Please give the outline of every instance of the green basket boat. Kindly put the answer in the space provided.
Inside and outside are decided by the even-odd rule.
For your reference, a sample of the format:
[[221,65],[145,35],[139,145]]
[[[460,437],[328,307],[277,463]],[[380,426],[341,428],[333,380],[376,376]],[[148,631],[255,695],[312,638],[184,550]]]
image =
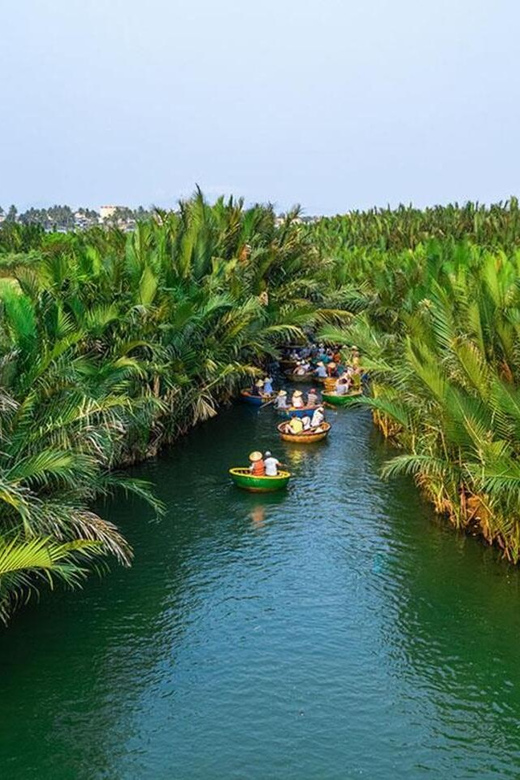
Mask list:
[[291,474],[285,471],[279,471],[277,476],[253,476],[250,472],[248,468],[231,468],[229,471],[230,476],[237,487],[252,492],[274,492],[286,488],[288,484]]
[[322,393],[323,402],[331,406],[348,406],[356,403],[363,394],[362,389],[348,393],[345,395],[337,395],[334,393]]

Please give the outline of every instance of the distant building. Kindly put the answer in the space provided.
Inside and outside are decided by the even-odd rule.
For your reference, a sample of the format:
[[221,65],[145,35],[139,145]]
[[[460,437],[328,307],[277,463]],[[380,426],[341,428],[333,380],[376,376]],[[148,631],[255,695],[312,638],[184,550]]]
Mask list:
[[114,205],[104,205],[106,206],[101,206],[99,210],[100,214],[101,222],[111,218],[115,214],[116,210],[121,207]]

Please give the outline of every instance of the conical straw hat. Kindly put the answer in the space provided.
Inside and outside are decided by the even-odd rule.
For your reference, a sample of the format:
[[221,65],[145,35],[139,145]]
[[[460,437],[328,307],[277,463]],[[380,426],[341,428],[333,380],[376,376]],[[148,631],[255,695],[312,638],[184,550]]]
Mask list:
[[253,451],[249,456],[249,460],[253,462],[254,462],[258,461],[262,459],[262,453],[258,451]]

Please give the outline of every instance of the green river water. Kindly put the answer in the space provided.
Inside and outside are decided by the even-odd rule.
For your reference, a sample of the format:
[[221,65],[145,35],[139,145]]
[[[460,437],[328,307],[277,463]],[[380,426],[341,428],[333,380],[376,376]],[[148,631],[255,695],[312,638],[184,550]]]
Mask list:
[[[134,471],[153,481],[169,512],[157,522],[141,503],[119,500],[102,511],[121,526],[135,548],[136,560],[131,570],[116,569],[102,580],[92,578],[81,593],[63,593],[26,608],[0,636],[1,693],[0,766],[2,780],[314,780],[440,778],[520,778],[520,588],[519,573],[474,539],[458,536],[432,515],[407,479],[383,484],[377,475],[383,461],[392,454],[382,443],[366,410],[339,410],[327,416],[334,426],[328,443],[305,448],[277,442],[274,411],[237,406],[195,430],[161,459]],[[228,483],[227,467],[245,464],[250,449],[268,447],[283,457],[295,475],[288,493],[265,497],[243,493]]]

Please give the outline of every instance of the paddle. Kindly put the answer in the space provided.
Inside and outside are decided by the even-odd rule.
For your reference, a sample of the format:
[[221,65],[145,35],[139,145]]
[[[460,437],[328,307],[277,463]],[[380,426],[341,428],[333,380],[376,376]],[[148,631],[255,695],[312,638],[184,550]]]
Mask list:
[[268,406],[273,403],[274,403],[275,399],[275,397],[267,402],[263,403],[259,408],[260,410]]

